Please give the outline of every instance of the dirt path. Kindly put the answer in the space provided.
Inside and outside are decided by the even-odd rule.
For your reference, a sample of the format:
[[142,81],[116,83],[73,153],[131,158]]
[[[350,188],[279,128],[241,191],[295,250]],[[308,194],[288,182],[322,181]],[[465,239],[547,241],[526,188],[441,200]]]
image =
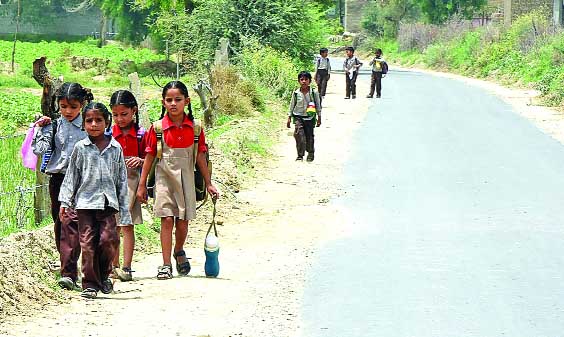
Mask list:
[[[101,294],[97,300],[83,300],[76,291],[67,304],[47,306],[42,312],[34,312],[32,316],[14,317],[0,324],[0,334],[19,336],[214,336],[297,336],[300,328],[299,316],[305,273],[312,256],[321,244],[344,233],[340,228],[343,213],[328,203],[331,198],[343,192],[341,181],[342,164],[348,154],[348,142],[343,142],[359,124],[368,108],[369,101],[365,99],[346,101],[342,99],[342,76],[337,75],[332,78],[324,106],[322,127],[316,130],[316,159],[313,163],[295,162],[295,145],[290,129],[281,128],[278,132],[281,139],[274,160],[261,171],[263,178],[253,188],[241,190],[237,195],[237,202],[229,209],[219,209],[225,223],[219,228],[221,245],[220,258],[221,268],[220,279],[203,278],[204,255],[202,249],[205,228],[191,228],[188,251],[193,267],[189,277],[176,277],[168,281],[155,280],[156,268],[161,262],[160,254],[154,254],[134,263],[134,282],[115,284],[115,294],[106,296]],[[368,79],[359,79],[359,92],[367,91]],[[281,126],[285,125],[285,118],[281,117]]]

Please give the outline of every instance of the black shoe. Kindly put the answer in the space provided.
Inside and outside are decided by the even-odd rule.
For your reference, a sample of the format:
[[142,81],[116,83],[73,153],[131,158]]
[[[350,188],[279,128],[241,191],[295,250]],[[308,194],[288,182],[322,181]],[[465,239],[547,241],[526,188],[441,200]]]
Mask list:
[[314,155],[308,155],[306,160],[307,162],[311,162],[314,161]]
[[366,98],[373,98],[373,95],[367,95]]
[[343,99],[349,99],[351,98],[347,96]]
[[352,95],[352,99],[356,99],[356,95]]
[[109,294],[113,292],[113,282],[108,278],[102,282],[102,288],[99,290],[104,294]]
[[381,95],[377,95],[376,98],[381,98]]
[[295,161],[303,161],[303,156],[298,156]]

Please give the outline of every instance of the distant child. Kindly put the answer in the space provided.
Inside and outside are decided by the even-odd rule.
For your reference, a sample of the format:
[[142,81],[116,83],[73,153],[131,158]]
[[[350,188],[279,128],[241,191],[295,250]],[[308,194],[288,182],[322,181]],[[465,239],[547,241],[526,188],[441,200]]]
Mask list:
[[45,116],[38,120],[37,125],[41,126],[36,135],[32,144],[33,151],[36,155],[51,154],[43,171],[50,176],[49,183],[49,191],[51,202],[51,213],[54,223],[55,241],[60,257],[61,267],[60,271],[61,276],[57,283],[62,288],[70,290],[75,288],[78,275],[77,264],[80,253],[80,247],[78,229],[78,219],[76,213],[70,208],[60,219],[59,215],[61,206],[58,198],[62,183],[69,166],[69,159],[76,143],[87,137],[87,133],[82,129],[82,121],[81,110],[85,104],[93,99],[92,94],[78,83],[71,83],[67,82],[60,87],[55,94],[59,112],[61,117],[53,120]]
[[356,81],[358,76],[359,68],[362,66],[362,62],[354,55],[354,48],[350,46],[345,48],[346,56],[343,66],[343,70],[345,71],[346,79],[346,94],[345,99],[350,99],[352,94],[352,98],[356,99]]
[[376,97],[379,98],[381,97],[382,82],[382,78],[387,74],[388,70],[388,66],[386,62],[382,57],[382,51],[379,47],[375,52],[375,57],[370,61],[369,65],[372,66],[372,72],[370,92],[367,98],[372,98],[374,94],[376,88]]
[[[138,200],[145,203],[147,199],[147,179],[153,162],[161,150],[162,158],[158,160],[155,171],[154,210],[155,216],[161,218],[161,232],[160,236],[162,249],[163,265],[158,268],[157,279],[163,280],[172,278],[171,252],[175,259],[178,275],[187,275],[190,271],[191,267],[184,249],[184,244],[187,237],[189,220],[196,218],[196,200],[194,180],[194,169],[197,164],[204,178],[208,193],[213,197],[219,197],[217,189],[212,185],[207,165],[205,153],[207,151],[203,129],[199,132],[198,148],[194,149],[195,143],[194,130],[195,126],[187,87],[181,81],[171,81],[162,90],[162,112],[160,124],[155,121],[147,133],[146,157],[142,170],[137,195]],[[159,141],[155,128],[158,124],[162,127]],[[172,237],[173,227],[175,227],[175,238],[174,251],[172,245]],[[188,114],[184,113],[187,107]]]
[[317,58],[316,64],[315,79],[317,86],[319,92],[322,97],[324,97],[326,93],[327,83],[330,78],[331,66],[330,61],[328,57],[328,48],[320,48],[320,57]]
[[114,122],[112,129],[112,134],[115,139],[122,147],[127,169],[128,195],[129,208],[132,219],[132,224],[121,223],[118,216],[118,225],[117,229],[118,235],[123,234],[123,265],[120,269],[119,258],[120,254],[118,250],[113,261],[113,276],[123,281],[132,281],[132,275],[131,265],[135,242],[134,225],[143,223],[140,203],[136,197],[140,176],[141,169],[144,161],[146,144],[144,140],[144,136],[145,130],[139,126],[139,118],[138,105],[134,96],[130,91],[124,90],[120,90],[113,93],[110,100],[110,105]]
[[115,214],[119,211],[121,224],[132,224],[129,208],[127,180],[127,172],[122,148],[118,142],[110,136],[111,124],[111,114],[103,103],[91,103],[84,107],[82,115],[83,125],[89,136],[78,142],[73,150],[59,196],[61,204],[60,217],[65,217],[69,208],[75,209],[78,217],[80,241],[82,252],[82,297],[89,298],[96,298],[98,291],[108,294],[112,292],[114,286],[109,278],[114,257],[119,247],[119,240],[116,228],[116,221]]
[[314,126],[321,126],[321,107],[319,93],[311,87],[312,76],[308,71],[303,71],[298,74],[298,82],[300,87],[293,92],[291,100],[287,123],[287,128],[289,128],[293,118],[295,126],[294,137],[296,141],[297,155],[296,161],[302,161],[306,151],[308,152],[307,161],[310,162],[314,160]]

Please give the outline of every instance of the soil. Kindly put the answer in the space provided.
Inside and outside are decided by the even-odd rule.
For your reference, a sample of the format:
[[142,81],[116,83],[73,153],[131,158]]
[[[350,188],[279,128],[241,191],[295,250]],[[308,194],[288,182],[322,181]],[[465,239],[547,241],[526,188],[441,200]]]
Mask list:
[[[346,193],[343,183],[343,165],[349,152],[346,141],[362,121],[372,99],[343,100],[341,76],[335,74],[329,82],[328,94],[324,101],[322,126],[316,130],[316,158],[313,163],[295,162],[295,147],[291,129],[284,128],[285,117],[281,116],[281,127],[275,134],[280,139],[272,160],[257,169],[258,180],[243,183],[238,193],[228,188],[229,184],[219,185],[224,197],[218,202],[221,272],[217,279],[205,278],[203,268],[204,260],[203,241],[210,219],[211,205],[200,211],[198,219],[191,224],[187,252],[191,258],[192,270],[189,277],[178,277],[165,281],[155,280],[156,270],[161,263],[160,253],[137,257],[133,282],[115,284],[115,293],[87,301],[79,297],[79,292],[64,292],[45,286],[34,278],[40,277],[54,279],[48,273],[53,257],[49,230],[20,234],[0,242],[0,299],[1,311],[0,334],[19,336],[130,336],[299,336],[301,304],[306,272],[317,252],[323,244],[346,235],[346,210],[338,208],[331,200]],[[517,111],[531,120],[546,132],[564,142],[562,115],[554,110],[533,106],[529,103],[539,94],[531,91],[510,90],[487,82],[434,72],[435,75],[453,77],[490,90],[514,106]],[[219,163],[215,158],[217,179],[233,180],[233,166],[230,162]],[[368,92],[369,78],[359,77],[358,93]],[[33,247],[34,267],[30,270],[28,247]]]

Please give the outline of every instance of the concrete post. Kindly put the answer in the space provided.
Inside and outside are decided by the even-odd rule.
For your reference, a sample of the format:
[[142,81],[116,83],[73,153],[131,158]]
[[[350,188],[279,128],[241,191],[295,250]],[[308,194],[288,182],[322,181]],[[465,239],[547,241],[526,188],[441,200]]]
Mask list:
[[563,22],[563,0],[554,0],[553,3],[553,20],[555,25],[558,26],[562,26]]
[[506,26],[510,26],[511,24],[513,11],[512,13],[512,0],[504,0],[504,25]]

